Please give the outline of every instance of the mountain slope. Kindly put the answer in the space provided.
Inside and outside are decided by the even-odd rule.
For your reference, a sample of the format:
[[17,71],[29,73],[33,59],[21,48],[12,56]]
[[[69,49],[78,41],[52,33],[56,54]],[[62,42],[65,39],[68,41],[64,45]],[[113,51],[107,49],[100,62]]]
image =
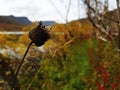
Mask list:
[[8,17],[16,22],[21,24],[30,25],[32,22],[26,17],[16,17],[12,15],[8,16]]
[[12,15],[8,16],[0,16],[0,31],[21,31],[24,26],[29,25],[32,23],[27,17],[16,17]]
[[45,26],[50,26],[55,24],[55,21],[42,21],[42,24]]
[[19,24],[28,25],[32,23],[27,17],[16,17],[12,15],[8,16],[0,16],[0,23],[4,23],[15,24]]

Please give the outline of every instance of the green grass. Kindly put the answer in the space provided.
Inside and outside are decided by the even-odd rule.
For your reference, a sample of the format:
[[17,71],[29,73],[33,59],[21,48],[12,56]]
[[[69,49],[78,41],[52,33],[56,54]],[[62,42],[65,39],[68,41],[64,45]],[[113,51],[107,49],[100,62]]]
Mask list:
[[[70,54],[65,54],[69,56],[67,56],[58,60],[58,58],[57,57],[51,60],[48,58],[45,60],[43,64],[40,68],[40,70],[35,77],[34,81],[32,83],[31,87],[41,88],[39,89],[44,90],[88,90],[91,83],[92,82],[94,83],[95,80],[94,79],[95,73],[92,71],[91,66],[89,61],[88,50],[88,49],[92,47],[89,45],[89,41],[85,40],[86,41],[79,42],[75,41],[69,48],[68,46],[68,52],[66,52]],[[94,45],[96,45],[97,44],[95,40],[94,41]],[[62,67],[59,63],[59,60],[62,64]],[[90,79],[91,79],[89,83],[88,80]],[[61,53],[63,53],[62,51]],[[40,78],[41,77],[43,78]]]
[[[33,68],[29,70],[28,71],[26,74],[22,73],[19,76],[19,78],[21,86],[21,90],[90,90],[88,89],[95,90],[101,90],[100,87],[104,88],[104,90],[119,90],[120,85],[116,82],[119,82],[120,80],[119,76],[120,74],[119,55],[115,49],[108,43],[104,43],[99,40],[95,38],[91,39],[86,39],[82,40],[76,39],[72,43],[71,45],[66,48],[63,48],[59,50],[58,51],[54,58],[53,56],[52,58],[47,55],[42,58],[42,62],[38,63],[39,66],[38,71],[34,71],[34,69]],[[30,75],[31,72],[35,73],[34,75]],[[109,74],[109,76],[106,75]],[[104,85],[104,87],[101,86]],[[112,84],[113,86],[110,85]],[[98,84],[99,82],[99,86]]]

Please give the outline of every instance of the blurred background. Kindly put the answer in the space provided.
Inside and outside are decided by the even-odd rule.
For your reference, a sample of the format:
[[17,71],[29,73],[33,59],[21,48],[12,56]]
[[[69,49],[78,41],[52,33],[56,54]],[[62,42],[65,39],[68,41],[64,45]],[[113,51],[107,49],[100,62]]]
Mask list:
[[[16,78],[15,90],[120,90],[120,62],[119,58],[120,48],[120,28],[119,24],[120,20],[120,9],[119,0],[43,0],[0,0],[0,90],[9,90],[13,82],[14,78]],[[51,37],[50,39],[46,41],[44,45],[38,47],[33,44],[30,49],[20,70],[18,76],[15,76],[15,73],[28,46],[31,41],[29,38],[29,32],[37,27],[39,21],[42,21],[42,24],[48,32]]]

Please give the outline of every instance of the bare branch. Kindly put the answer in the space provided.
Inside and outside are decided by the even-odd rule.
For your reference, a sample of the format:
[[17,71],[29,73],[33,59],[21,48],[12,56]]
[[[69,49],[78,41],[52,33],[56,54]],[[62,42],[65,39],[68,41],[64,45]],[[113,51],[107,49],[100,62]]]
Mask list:
[[117,13],[119,22],[118,27],[119,31],[118,32],[118,47],[120,51],[120,4],[119,6],[120,1],[118,0],[116,0],[117,6]]
[[[89,19],[93,25],[95,27],[99,29],[99,31],[107,35],[109,35],[109,34],[106,30],[106,26],[104,24],[102,20],[102,16],[101,18],[99,14],[98,12],[99,11],[97,11],[93,8],[90,6],[90,4],[89,0],[86,0],[86,2],[88,9],[88,13],[87,14]],[[102,27],[99,23],[98,25],[96,21],[95,23],[95,19],[94,21],[92,17],[91,17],[91,13],[92,11],[95,15],[95,16],[100,23],[101,21]]]
[[69,2],[66,15],[66,22],[68,22],[68,19],[67,21],[69,13],[71,5],[71,0],[69,0]]
[[50,3],[56,10],[62,19],[65,20],[65,18],[64,17],[56,6],[51,0],[48,0]]
[[80,0],[78,0],[78,17],[80,20]]

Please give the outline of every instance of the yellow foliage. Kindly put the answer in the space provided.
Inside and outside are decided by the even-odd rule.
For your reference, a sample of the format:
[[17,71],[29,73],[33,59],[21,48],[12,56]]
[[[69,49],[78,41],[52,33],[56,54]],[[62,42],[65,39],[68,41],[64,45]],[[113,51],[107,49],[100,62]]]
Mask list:
[[35,22],[33,23],[31,24],[33,25],[25,26],[24,26],[22,30],[25,31],[29,31],[36,27],[38,24],[39,23]]
[[21,43],[27,45],[30,43],[30,38],[29,40],[28,34],[25,34],[19,37],[19,43]]
[[10,75],[11,73],[11,71],[7,71],[6,70],[5,75]]
[[90,22],[89,20],[81,20],[79,21],[74,21],[70,23],[69,24],[68,26],[70,31],[76,36],[77,34],[78,36],[82,34],[83,35],[88,35],[94,32],[94,28]]
[[73,21],[66,24],[55,24],[50,32],[52,38],[55,43],[64,43],[70,40],[71,38],[76,37],[80,37],[82,35],[83,36],[90,37],[88,38],[92,37],[93,34],[95,29],[94,28],[90,22],[91,21],[87,20],[83,19],[84,20],[77,21]]
[[2,34],[1,36],[0,34],[0,44],[3,45],[6,43],[6,37],[7,39],[6,35]]
[[54,47],[57,45],[52,39],[50,39],[45,43],[44,48],[45,49],[46,49]]

